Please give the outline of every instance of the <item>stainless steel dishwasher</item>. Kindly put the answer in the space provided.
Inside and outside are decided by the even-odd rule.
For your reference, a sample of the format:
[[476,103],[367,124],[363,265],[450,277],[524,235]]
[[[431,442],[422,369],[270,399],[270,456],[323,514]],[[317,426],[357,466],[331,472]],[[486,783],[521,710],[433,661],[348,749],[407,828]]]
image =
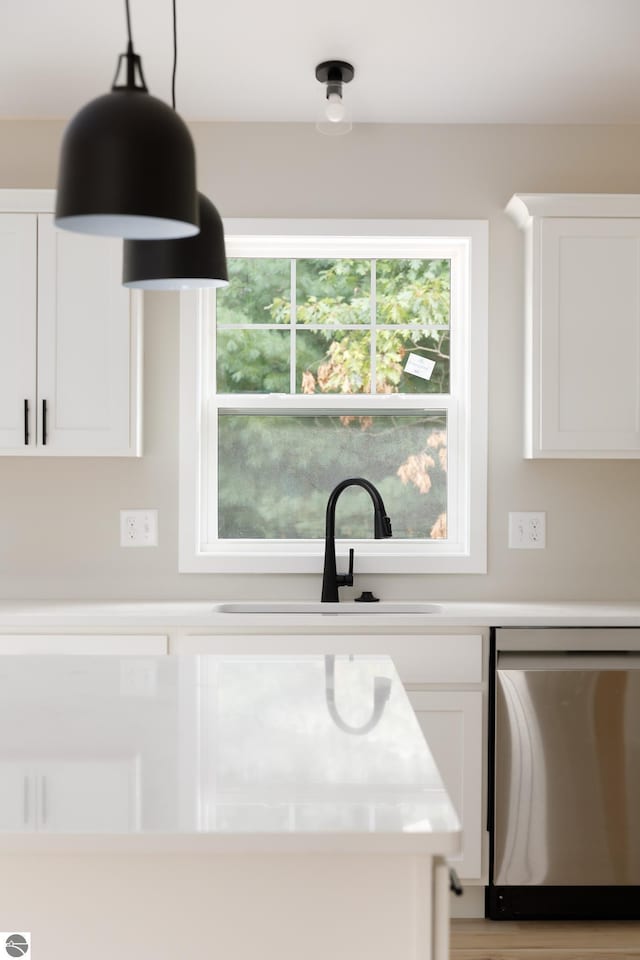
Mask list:
[[492,725],[494,732],[490,782],[491,880],[487,895],[487,916],[497,919],[587,918],[640,918],[640,629],[496,629],[492,644]]

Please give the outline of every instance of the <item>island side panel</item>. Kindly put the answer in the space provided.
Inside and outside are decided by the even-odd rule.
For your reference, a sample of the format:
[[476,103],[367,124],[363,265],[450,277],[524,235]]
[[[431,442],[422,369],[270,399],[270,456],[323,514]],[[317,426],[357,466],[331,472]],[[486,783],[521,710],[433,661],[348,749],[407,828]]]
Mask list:
[[328,960],[444,960],[444,954],[434,955],[433,947],[439,940],[432,926],[432,858],[405,856],[318,856],[137,854],[19,855],[4,855],[0,883],[0,901],[5,929],[31,932],[33,950],[50,960],[114,960],[136,960],[140,957],[171,960],[186,954],[199,958],[232,957],[236,960]]

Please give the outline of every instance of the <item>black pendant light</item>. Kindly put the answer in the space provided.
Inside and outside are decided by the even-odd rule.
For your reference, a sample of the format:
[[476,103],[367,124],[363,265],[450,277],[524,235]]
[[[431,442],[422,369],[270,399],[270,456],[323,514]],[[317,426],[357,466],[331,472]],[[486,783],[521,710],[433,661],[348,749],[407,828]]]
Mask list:
[[[203,193],[198,193],[200,232],[196,237],[173,240],[125,240],[123,247],[123,283],[125,287],[155,290],[169,290],[226,286],[228,282],[223,225],[221,218],[214,204]],[[177,33],[176,0],[173,0],[174,57],[172,79],[172,103],[175,111],[175,83],[177,64]]]
[[[148,93],[139,56],[133,52],[129,0],[125,0],[128,37],[127,53],[121,55],[111,92],[93,100],[78,112],[66,128],[62,143],[55,217],[57,227],[83,233],[146,239],[161,239],[192,236],[198,233],[199,227],[195,180],[195,152],[191,136],[184,122],[168,105]],[[124,83],[117,83],[124,63]]]
[[220,216],[212,202],[205,195],[198,193],[200,232],[196,237],[175,240],[155,241],[125,240],[123,246],[123,283],[125,287],[146,289],[167,290],[226,286],[228,282],[223,226]]

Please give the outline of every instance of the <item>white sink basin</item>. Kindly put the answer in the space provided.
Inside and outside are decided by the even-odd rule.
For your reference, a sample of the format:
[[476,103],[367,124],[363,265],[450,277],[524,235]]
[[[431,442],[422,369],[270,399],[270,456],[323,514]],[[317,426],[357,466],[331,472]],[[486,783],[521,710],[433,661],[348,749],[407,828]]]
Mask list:
[[421,615],[438,613],[442,608],[437,604],[418,602],[369,602],[359,603],[353,602],[331,603],[309,602],[271,602],[258,601],[254,602],[233,602],[216,604],[213,612],[236,614],[306,614],[339,615],[363,615],[408,614]]

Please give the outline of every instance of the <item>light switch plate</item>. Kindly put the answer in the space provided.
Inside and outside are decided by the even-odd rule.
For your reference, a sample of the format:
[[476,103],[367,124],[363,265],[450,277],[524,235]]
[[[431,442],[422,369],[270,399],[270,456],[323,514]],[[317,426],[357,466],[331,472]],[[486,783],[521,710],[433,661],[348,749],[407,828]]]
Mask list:
[[510,549],[544,549],[546,545],[546,512],[509,512],[509,532],[508,545]]
[[120,510],[120,545],[124,547],[143,547],[158,546],[158,510]]

